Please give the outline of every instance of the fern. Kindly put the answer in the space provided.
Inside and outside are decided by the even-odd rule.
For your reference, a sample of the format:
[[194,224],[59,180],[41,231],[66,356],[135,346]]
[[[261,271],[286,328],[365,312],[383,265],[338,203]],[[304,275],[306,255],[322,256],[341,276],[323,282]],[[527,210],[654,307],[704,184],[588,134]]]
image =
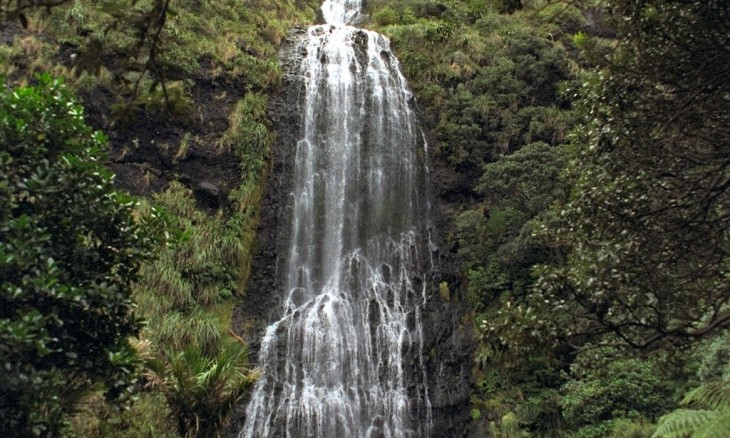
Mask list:
[[730,434],[730,409],[725,409],[713,420],[700,429],[696,431],[692,438],[727,438]]
[[670,413],[661,417],[658,423],[657,428],[651,438],[687,438],[691,437],[694,431],[702,428],[713,421],[717,416],[717,412],[705,410],[678,409]]
[[730,408],[730,382],[726,381],[715,381],[703,385],[689,392],[682,401],[682,405],[687,406],[694,406],[705,409],[716,410],[720,410]]
[[714,381],[701,386],[689,392],[682,401],[683,406],[695,408],[691,409],[686,408],[678,409],[660,418],[655,432],[651,438],[727,438],[730,434],[730,382],[724,381]]

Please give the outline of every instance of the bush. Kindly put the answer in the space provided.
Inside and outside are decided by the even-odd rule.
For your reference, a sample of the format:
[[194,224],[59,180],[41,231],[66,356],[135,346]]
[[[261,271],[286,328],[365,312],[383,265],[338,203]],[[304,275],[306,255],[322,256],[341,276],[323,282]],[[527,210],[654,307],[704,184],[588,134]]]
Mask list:
[[385,7],[373,13],[372,19],[379,25],[384,26],[390,25],[398,23],[398,14],[393,8],[389,7]]
[[575,427],[589,426],[620,418],[636,419],[645,418],[653,421],[673,406],[672,397],[674,389],[671,381],[665,380],[652,363],[635,359],[621,359],[608,362],[605,366],[591,370],[580,378],[571,381],[561,387],[563,396],[561,402],[564,418]]
[[138,332],[139,323],[132,313],[131,288],[142,262],[149,258],[156,241],[153,223],[133,215],[135,200],[113,189],[113,175],[98,163],[107,139],[101,132],[94,132],[84,122],[83,111],[60,81],[40,74],[37,86],[9,89],[0,81],[0,282],[0,359],[4,368],[0,378],[0,432],[10,436],[57,436],[63,425],[63,416],[73,409],[80,397],[95,384],[105,388],[108,400],[123,400],[134,382],[136,357],[126,338]]
[[611,438],[650,438],[655,428],[652,424],[643,421],[633,421],[625,419],[620,419],[613,423],[611,431]]

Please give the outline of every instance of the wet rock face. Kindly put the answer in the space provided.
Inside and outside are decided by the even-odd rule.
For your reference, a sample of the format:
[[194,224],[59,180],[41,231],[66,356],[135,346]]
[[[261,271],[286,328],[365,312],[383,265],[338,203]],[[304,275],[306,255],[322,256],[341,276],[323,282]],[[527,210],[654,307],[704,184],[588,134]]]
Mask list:
[[197,184],[194,191],[195,195],[200,201],[205,203],[210,208],[217,208],[220,206],[223,199],[220,188],[215,184],[206,180]]
[[469,417],[469,399],[473,391],[473,380],[471,375],[472,361],[471,354],[473,347],[471,340],[472,336],[470,327],[462,322],[465,305],[457,301],[457,297],[452,297],[450,302],[443,301],[435,290],[424,312],[424,337],[427,343],[424,347],[426,357],[429,394],[432,408],[433,428],[432,437],[460,437],[468,435]]
[[[468,400],[472,390],[470,328],[462,323],[465,307],[455,292],[448,302],[438,295],[438,283],[444,281],[454,283],[445,251],[440,250],[438,229],[431,231],[434,244],[430,249],[437,264],[425,279],[430,289],[422,316],[423,334],[423,367],[418,363],[419,355],[414,351],[405,356],[403,367],[408,382],[414,382],[408,388],[408,394],[412,399],[422,392],[422,385],[426,385],[431,407],[430,413],[423,409],[414,413],[414,421],[424,423],[430,421],[432,426],[430,435],[434,437],[453,437],[466,436],[469,422]],[[280,237],[288,232],[286,219],[291,213],[287,198],[292,188],[294,146],[302,136],[302,96],[305,91],[303,77],[293,74],[285,76],[283,87],[278,94],[270,99],[270,113],[276,133],[276,144],[273,151],[273,168],[266,185],[250,279],[244,296],[234,315],[234,330],[243,335],[250,344],[250,360],[257,362],[265,329],[280,311],[283,293],[278,282],[283,257],[277,257],[286,251]],[[282,58],[283,71],[295,72],[305,53],[296,53],[294,42],[305,29],[294,29],[292,42]],[[369,432],[372,437],[382,435],[383,419],[373,418]],[[244,400],[240,412],[240,416],[236,430],[246,421],[243,417],[248,400]],[[438,217],[433,220],[437,228],[442,222]]]
[[[269,98],[269,116],[273,123],[276,139],[272,152],[272,168],[265,186],[250,275],[243,298],[234,314],[233,329],[244,337],[249,345],[250,362],[256,363],[265,328],[279,310],[282,292],[277,282],[278,262],[278,254],[286,251],[278,236],[286,232],[285,218],[287,206],[286,197],[291,190],[294,146],[300,137],[302,128],[300,95],[304,92],[304,83],[297,77],[285,76],[283,85],[277,94]],[[284,71],[292,71],[294,65],[303,54],[290,53],[281,58]],[[289,47],[293,48],[293,42],[306,29],[298,28],[292,31]]]

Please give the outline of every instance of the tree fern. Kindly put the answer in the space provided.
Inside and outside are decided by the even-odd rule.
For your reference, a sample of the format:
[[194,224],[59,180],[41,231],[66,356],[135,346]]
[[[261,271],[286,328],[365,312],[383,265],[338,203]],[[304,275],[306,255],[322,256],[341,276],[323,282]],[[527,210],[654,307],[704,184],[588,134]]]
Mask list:
[[693,438],[727,438],[730,434],[730,409],[725,408],[715,419],[709,422],[703,427],[697,430],[693,436]]
[[702,408],[714,410],[721,410],[730,408],[730,382],[726,381],[713,381],[705,384],[689,392],[682,401],[683,406],[696,406]]
[[678,409],[660,418],[655,432],[651,438],[727,438],[730,434],[730,382],[724,381],[715,381],[703,385],[688,393],[681,402],[683,406],[695,408],[691,409],[686,408]]
[[697,430],[702,428],[713,421],[717,416],[717,412],[706,410],[678,409],[660,418],[655,432],[651,438],[689,438]]

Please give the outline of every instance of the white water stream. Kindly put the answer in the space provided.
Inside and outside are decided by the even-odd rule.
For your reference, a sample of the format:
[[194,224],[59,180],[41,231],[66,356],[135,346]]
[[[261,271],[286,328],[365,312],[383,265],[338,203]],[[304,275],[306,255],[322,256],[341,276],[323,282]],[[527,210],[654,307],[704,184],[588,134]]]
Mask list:
[[385,36],[346,25],[360,16],[360,2],[353,0],[327,1],[322,6],[327,25],[311,26],[295,52],[304,54],[298,71],[289,73],[302,76],[305,84],[302,120],[303,130],[294,155],[289,225],[284,266],[278,282],[284,296],[279,318],[268,327],[260,349],[259,364],[263,370],[246,411],[246,422],[238,437],[428,437],[430,430],[430,405],[426,388],[422,349],[421,307],[425,301],[424,271],[429,267],[425,181],[425,144],[409,104],[412,98]]

